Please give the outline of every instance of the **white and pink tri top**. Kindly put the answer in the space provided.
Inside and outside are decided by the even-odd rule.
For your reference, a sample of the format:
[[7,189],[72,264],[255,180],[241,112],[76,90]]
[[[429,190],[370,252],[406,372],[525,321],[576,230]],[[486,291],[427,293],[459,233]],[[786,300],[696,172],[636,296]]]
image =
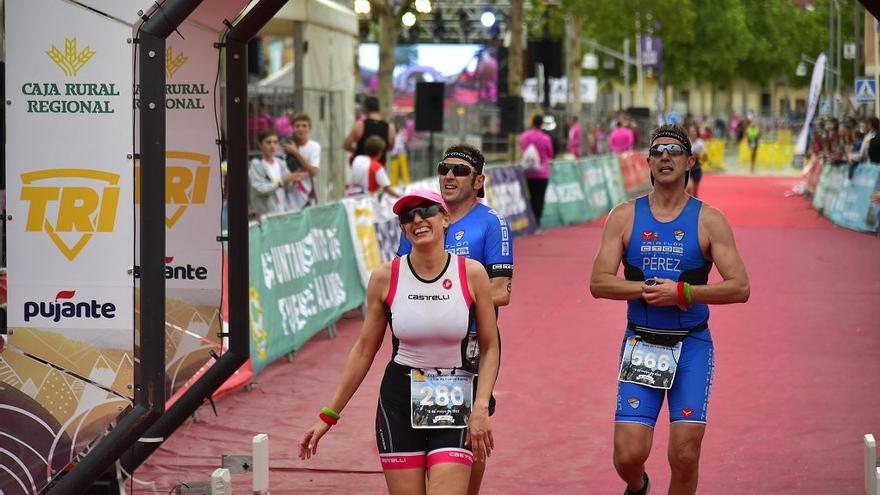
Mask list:
[[385,305],[393,337],[393,360],[398,364],[415,368],[456,368],[462,366],[469,326],[475,314],[467,283],[466,257],[448,254],[446,267],[434,280],[425,280],[417,276],[410,263],[408,254],[393,260],[390,286]]

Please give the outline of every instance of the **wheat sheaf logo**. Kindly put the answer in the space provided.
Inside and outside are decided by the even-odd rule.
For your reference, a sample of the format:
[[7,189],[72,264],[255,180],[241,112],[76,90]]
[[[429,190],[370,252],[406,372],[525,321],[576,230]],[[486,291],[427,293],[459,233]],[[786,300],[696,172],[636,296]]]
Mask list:
[[183,53],[178,53],[176,57],[173,56],[172,47],[166,47],[166,74],[167,78],[172,78],[175,73],[185,64],[188,59]]
[[77,37],[65,38],[64,47],[64,53],[53,44],[50,50],[45,52],[49,57],[64,73],[68,77],[74,77],[79,71],[94,56],[96,52],[88,45],[80,51],[77,50]]

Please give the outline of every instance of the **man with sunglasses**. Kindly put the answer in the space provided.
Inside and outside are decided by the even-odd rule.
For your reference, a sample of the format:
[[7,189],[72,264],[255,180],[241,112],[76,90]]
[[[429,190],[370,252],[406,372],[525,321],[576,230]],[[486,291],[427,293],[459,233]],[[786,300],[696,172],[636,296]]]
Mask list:
[[[644,467],[650,452],[656,420],[665,397],[669,403],[670,431],[668,457],[671,469],[670,494],[692,494],[696,492],[701,444],[706,426],[708,402],[714,367],[714,349],[708,325],[709,304],[745,303],[749,296],[749,282],[745,267],[736,247],[731,226],[720,211],[688,195],[685,190],[689,173],[695,162],[687,132],[679,126],[663,125],[653,132],[648,160],[654,189],[647,195],[619,205],[609,214],[590,280],[590,290],[593,297],[628,301],[627,328],[623,341],[619,374],[614,436],[614,465],[619,475],[627,484],[625,494],[647,494],[649,479]],[[714,262],[722,282],[708,284],[708,276]],[[616,276],[621,262],[624,266],[624,279]]]
[[[509,304],[510,298],[513,264],[512,241],[508,224],[502,215],[480,202],[479,198],[484,196],[485,177],[482,172],[486,161],[481,152],[474,147],[466,144],[457,144],[446,149],[443,160],[438,164],[439,183],[441,194],[448,207],[451,222],[447,231],[445,245],[447,251],[478,261],[485,267],[490,279],[492,300],[496,308]],[[476,372],[479,365],[479,350],[476,329],[471,327],[467,348],[468,369]],[[470,494],[478,494],[485,469],[485,459],[476,459],[473,466],[469,489]],[[411,252],[411,245],[406,236],[402,236],[397,254],[403,255]],[[490,399],[490,416],[495,413],[495,396]]]

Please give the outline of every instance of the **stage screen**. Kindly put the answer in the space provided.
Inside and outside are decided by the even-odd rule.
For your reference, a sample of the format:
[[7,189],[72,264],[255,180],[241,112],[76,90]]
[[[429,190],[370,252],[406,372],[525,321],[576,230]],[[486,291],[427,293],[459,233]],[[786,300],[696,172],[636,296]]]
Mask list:
[[[472,105],[482,102],[495,102],[497,95],[498,62],[495,48],[480,44],[414,44],[410,45],[397,45],[395,52],[396,64],[393,71],[394,105],[396,112],[404,113],[413,112],[416,82],[422,81],[446,83],[446,105]],[[361,74],[361,92],[375,94],[379,61],[379,46],[374,43],[362,43],[359,48],[359,62]]]

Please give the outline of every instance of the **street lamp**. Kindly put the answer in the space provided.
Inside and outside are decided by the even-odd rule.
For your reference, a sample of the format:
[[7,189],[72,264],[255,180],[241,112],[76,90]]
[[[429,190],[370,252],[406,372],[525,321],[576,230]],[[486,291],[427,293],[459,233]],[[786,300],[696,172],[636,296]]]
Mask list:
[[371,10],[371,6],[368,0],[354,0],[354,10],[356,14],[361,15],[365,15],[369,14]]
[[803,77],[807,75],[807,69],[806,64],[802,61],[800,62],[799,62],[796,68],[796,75],[800,77]]
[[416,15],[411,12],[407,12],[405,13],[404,13],[401,20],[403,25],[408,28],[413,26],[416,22]]
[[429,14],[432,10],[431,0],[415,0],[414,4],[416,11],[423,14]]
[[486,11],[481,14],[480,21],[484,27],[489,28],[493,26],[496,22],[496,18],[493,12],[489,11]]

